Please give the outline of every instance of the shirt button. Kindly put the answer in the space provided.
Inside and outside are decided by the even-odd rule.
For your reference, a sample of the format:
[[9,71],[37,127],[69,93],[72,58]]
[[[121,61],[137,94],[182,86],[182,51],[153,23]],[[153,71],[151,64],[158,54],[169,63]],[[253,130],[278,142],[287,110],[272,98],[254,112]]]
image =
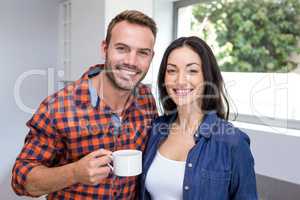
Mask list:
[[184,186],[184,190],[189,190],[189,186]]
[[188,163],[188,167],[192,168],[191,167],[194,165],[192,163]]

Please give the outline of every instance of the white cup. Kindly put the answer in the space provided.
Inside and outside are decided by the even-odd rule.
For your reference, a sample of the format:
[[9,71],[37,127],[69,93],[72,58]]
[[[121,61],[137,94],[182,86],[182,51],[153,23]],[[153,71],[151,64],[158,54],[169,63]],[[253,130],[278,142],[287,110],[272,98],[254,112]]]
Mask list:
[[136,150],[126,149],[128,150],[119,150],[112,153],[113,163],[113,167],[109,166],[112,168],[113,172],[115,175],[123,177],[134,176],[138,175],[142,173],[142,151]]

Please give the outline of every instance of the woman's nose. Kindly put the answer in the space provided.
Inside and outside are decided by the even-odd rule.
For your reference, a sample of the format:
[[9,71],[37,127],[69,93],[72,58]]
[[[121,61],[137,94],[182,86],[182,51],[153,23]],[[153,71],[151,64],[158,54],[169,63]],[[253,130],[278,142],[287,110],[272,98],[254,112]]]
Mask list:
[[186,74],[184,72],[180,71],[179,70],[177,77],[177,84],[181,84],[179,85],[184,84],[185,84],[187,80]]

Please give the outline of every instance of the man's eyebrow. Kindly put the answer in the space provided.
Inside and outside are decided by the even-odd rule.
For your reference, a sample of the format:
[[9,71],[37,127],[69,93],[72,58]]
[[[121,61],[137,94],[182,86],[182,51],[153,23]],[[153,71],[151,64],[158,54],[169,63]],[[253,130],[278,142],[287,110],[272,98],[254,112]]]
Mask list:
[[123,43],[117,43],[113,45],[116,46],[124,46],[129,47],[129,46]]
[[141,48],[138,50],[143,51],[147,51],[151,52],[153,51],[149,48]]
[[154,51],[152,49],[146,48],[142,48],[138,50],[141,51],[147,51],[148,53],[152,53]]
[[[132,48],[130,46],[124,43],[119,42],[119,43],[114,44],[114,46],[124,46],[128,48]],[[152,49],[148,48],[138,48],[139,51],[147,51],[151,53],[152,51]]]

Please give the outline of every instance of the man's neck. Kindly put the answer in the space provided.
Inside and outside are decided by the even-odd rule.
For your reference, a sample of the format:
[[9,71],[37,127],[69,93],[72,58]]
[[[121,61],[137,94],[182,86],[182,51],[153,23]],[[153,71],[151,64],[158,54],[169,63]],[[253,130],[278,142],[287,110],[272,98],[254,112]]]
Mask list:
[[93,78],[93,86],[95,87],[100,98],[104,100],[105,103],[109,106],[110,106],[113,111],[113,112],[121,114],[125,107],[127,106],[129,99],[131,99],[132,91],[128,90],[124,90],[120,89],[113,85],[113,83],[109,79],[104,73],[100,73],[94,80]]

